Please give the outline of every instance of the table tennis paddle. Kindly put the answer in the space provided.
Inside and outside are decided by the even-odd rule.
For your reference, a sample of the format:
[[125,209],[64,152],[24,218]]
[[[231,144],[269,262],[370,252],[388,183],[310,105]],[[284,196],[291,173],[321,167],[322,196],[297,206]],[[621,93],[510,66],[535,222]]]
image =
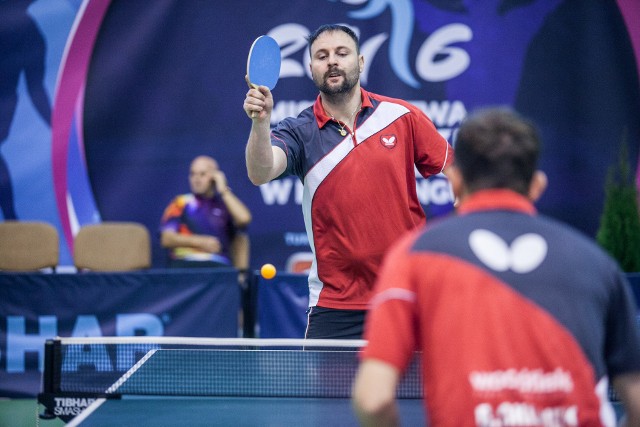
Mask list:
[[[247,75],[251,86],[255,88],[259,86],[265,86],[272,90],[275,88],[279,77],[281,64],[281,56],[280,47],[276,41],[271,37],[263,35],[255,39],[250,49],[247,61]],[[251,117],[255,117],[256,112],[252,112]]]

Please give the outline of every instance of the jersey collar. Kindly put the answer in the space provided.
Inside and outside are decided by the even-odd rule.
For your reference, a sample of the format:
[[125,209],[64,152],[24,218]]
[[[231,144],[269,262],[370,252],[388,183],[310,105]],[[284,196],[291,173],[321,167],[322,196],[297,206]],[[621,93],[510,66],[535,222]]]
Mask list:
[[[331,116],[327,115],[322,104],[320,95],[319,94],[313,106],[313,111],[319,128],[323,127],[331,120]],[[361,92],[362,108],[373,107],[373,105],[370,100],[369,93],[362,88],[360,88]]]
[[506,189],[492,189],[490,190],[481,190],[471,195],[462,203],[458,209],[458,214],[462,215],[473,212],[495,210],[506,210],[520,212],[532,215],[538,213],[530,200],[522,195],[514,191]]

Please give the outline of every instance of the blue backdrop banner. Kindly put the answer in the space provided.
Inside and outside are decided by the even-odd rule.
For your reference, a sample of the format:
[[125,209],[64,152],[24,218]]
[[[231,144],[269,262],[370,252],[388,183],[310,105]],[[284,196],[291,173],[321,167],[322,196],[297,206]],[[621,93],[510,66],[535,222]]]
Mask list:
[[201,269],[197,270],[161,271],[135,273],[37,274],[0,274],[0,385],[0,397],[34,396],[40,391],[45,340],[56,337],[137,336],[238,337],[238,313],[240,309],[240,292],[235,269],[227,271]]

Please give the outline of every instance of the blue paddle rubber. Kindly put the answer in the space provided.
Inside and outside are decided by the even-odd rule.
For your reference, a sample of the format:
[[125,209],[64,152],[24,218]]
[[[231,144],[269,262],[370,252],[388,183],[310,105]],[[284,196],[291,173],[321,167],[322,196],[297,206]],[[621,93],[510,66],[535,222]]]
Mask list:
[[272,90],[275,88],[279,77],[281,64],[281,56],[280,47],[274,39],[268,36],[264,35],[257,38],[253,43],[250,50],[247,63],[247,73],[251,84],[258,86],[265,86]]

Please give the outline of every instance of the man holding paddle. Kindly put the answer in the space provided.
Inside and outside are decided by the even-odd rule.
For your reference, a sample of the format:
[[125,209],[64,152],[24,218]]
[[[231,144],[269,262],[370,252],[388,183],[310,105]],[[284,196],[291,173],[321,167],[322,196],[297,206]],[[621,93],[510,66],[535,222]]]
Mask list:
[[295,117],[284,119],[271,131],[270,118],[274,103],[269,87],[257,85],[250,72],[246,79],[250,86],[243,107],[252,123],[246,151],[246,161],[249,179],[257,186],[286,175],[297,175],[304,182],[303,212],[308,238],[315,257],[309,276],[310,297],[306,338],[361,339],[364,319],[383,254],[398,236],[425,224],[425,214],[417,198],[414,167],[425,177],[444,172],[453,160],[453,150],[426,115],[408,102],[368,92],[360,87],[360,75],[364,66],[364,59],[359,50],[358,38],[350,28],[340,25],[323,25],[308,37],[312,78],[320,93],[315,103]]

